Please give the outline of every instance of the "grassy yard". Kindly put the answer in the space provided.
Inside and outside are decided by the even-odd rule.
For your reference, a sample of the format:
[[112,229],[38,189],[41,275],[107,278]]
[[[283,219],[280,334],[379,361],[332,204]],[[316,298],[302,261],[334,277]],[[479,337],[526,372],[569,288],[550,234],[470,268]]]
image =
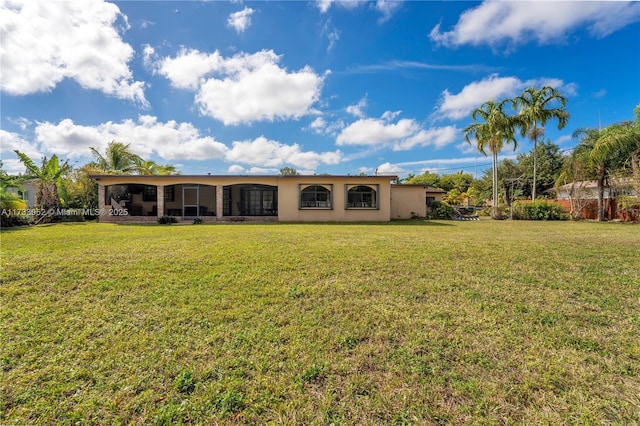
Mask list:
[[254,423],[297,424],[640,424],[640,227],[634,225],[560,222],[482,222],[415,221],[387,224],[255,224],[160,226],[156,225],[64,224],[2,231],[0,294],[0,424],[234,424]]

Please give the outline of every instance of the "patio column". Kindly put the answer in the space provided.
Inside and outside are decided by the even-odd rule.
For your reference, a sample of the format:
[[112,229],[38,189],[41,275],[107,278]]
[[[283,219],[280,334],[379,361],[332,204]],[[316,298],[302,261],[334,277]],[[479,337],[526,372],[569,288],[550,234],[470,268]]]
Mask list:
[[157,185],[157,216],[160,217],[164,216],[164,208],[165,202],[164,197],[165,199],[164,185]]
[[[99,211],[104,211],[105,208],[106,210],[105,199],[105,187],[102,183],[98,183],[98,207]],[[99,214],[98,219],[99,222],[101,218]]]
[[221,219],[223,215],[223,185],[216,185],[216,220],[221,220]]

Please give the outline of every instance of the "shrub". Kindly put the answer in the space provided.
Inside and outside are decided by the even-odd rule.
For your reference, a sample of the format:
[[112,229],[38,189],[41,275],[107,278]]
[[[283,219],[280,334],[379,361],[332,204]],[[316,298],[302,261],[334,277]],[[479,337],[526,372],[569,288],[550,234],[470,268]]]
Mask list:
[[536,200],[531,203],[516,202],[512,206],[513,219],[520,220],[564,220],[568,219],[568,215],[565,209],[555,203],[548,203],[543,200]]
[[456,214],[455,208],[444,202],[437,201],[433,203],[433,213],[434,218],[443,219],[449,219],[453,218]]
[[201,224],[203,223],[203,219],[200,217],[195,217],[193,220],[193,224]]
[[167,215],[160,217],[157,220],[158,224],[165,224],[169,225],[173,223],[177,223],[179,221],[173,216],[165,216]]

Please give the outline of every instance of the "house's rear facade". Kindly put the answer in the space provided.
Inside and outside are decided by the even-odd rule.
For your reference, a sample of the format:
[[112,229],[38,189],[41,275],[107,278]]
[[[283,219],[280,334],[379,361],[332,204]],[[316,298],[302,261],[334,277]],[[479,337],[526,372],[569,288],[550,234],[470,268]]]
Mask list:
[[184,221],[199,217],[205,222],[234,221],[330,222],[386,222],[392,219],[404,219],[427,214],[429,201],[441,201],[444,191],[421,185],[391,185],[394,176],[333,176],[329,175],[309,176],[302,175],[294,176],[186,175],[158,176],[124,175],[97,175],[92,177],[99,183],[98,195],[101,214],[99,220],[103,222],[155,222],[159,216],[173,216]]

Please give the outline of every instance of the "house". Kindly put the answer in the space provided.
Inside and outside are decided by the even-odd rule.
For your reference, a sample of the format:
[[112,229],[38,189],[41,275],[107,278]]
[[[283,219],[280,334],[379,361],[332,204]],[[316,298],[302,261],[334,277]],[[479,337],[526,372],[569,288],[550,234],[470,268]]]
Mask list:
[[[598,215],[598,186],[596,181],[576,181],[556,188],[553,190],[556,194],[557,202],[564,207],[571,211],[573,216],[585,219],[597,219]],[[609,184],[603,188],[603,198],[606,214],[608,220],[619,218],[627,219],[625,212],[619,211],[618,205],[622,197],[637,197],[638,195],[633,187],[631,179],[610,179]]]
[[304,176],[191,175],[152,176],[143,175],[95,175],[91,177],[98,182],[98,196],[101,222],[155,222],[157,218],[167,215],[186,220],[199,217],[205,222],[235,221],[332,222],[384,222],[399,218],[409,218],[415,213],[420,216],[426,216],[429,201],[441,199],[443,191],[421,185],[391,185],[394,176],[340,176],[322,175]]
[[36,201],[35,199],[37,191],[37,187],[35,181],[29,180],[31,181],[26,181],[20,184],[21,188],[10,187],[6,188],[7,192],[15,194],[19,196],[26,204],[28,208],[34,208],[36,205]]
[[426,185],[397,185],[391,185],[391,219],[408,219],[414,217],[424,217],[431,213],[433,204],[437,201],[442,202],[446,191]]

